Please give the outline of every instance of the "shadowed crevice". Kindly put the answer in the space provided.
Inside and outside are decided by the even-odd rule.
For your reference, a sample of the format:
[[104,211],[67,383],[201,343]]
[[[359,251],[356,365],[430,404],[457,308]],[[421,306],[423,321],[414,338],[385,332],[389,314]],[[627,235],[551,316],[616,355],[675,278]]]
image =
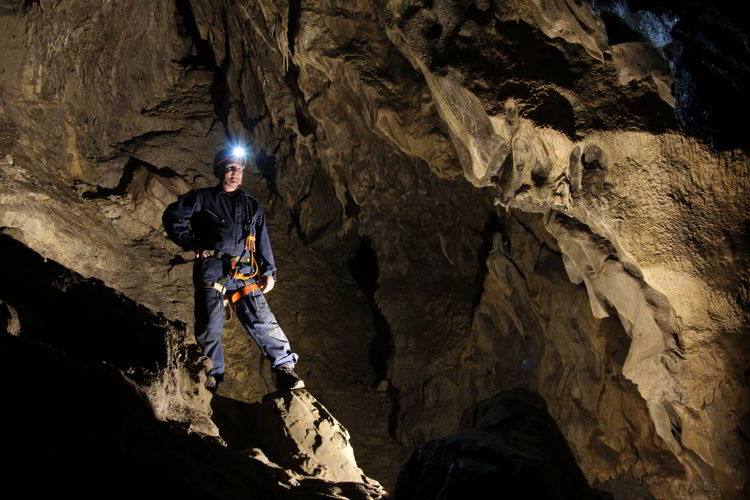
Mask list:
[[81,195],[85,199],[99,199],[106,198],[110,196],[125,196],[137,169],[142,167],[147,169],[151,173],[161,177],[168,178],[179,177],[179,174],[169,167],[158,167],[133,156],[131,156],[123,168],[123,172],[117,185],[112,188],[106,188],[99,186],[95,191],[85,192]]
[[510,240],[506,220],[507,216],[502,218],[497,210],[489,214],[489,217],[481,231],[482,242],[480,246],[477,250],[477,258],[478,266],[475,281],[475,291],[472,300],[472,318],[480,302],[484,292],[484,283],[488,273],[487,263],[487,259],[493,248],[494,235],[499,232],[506,245]]
[[375,293],[378,287],[379,268],[376,254],[372,248],[370,240],[365,235],[349,260],[349,266],[352,276],[357,284],[364,293],[371,311],[375,333],[370,345],[370,353],[369,357],[370,363],[377,375],[378,381],[387,378],[388,363],[391,353],[391,331],[390,326],[377,305],[375,298]]
[[213,51],[209,42],[201,37],[197,25],[196,19],[189,0],[175,0],[176,9],[178,15],[176,21],[181,35],[190,39],[195,49],[195,53],[187,56],[177,62],[185,66],[209,69],[213,74],[213,80],[210,90],[215,112],[226,128],[228,123],[229,107],[229,93],[226,83],[226,74],[230,59],[229,40],[229,29],[226,10],[222,8],[222,17],[225,35],[224,46],[225,57],[221,64],[217,62]]
[[304,94],[300,88],[299,83],[300,70],[293,60],[295,50],[294,46],[299,27],[301,12],[301,0],[293,0],[289,2],[288,21],[288,27],[287,38],[289,54],[288,67],[284,77],[284,81],[288,87],[294,98],[295,112],[298,128],[301,136],[308,136],[314,132],[315,127],[306,106]]

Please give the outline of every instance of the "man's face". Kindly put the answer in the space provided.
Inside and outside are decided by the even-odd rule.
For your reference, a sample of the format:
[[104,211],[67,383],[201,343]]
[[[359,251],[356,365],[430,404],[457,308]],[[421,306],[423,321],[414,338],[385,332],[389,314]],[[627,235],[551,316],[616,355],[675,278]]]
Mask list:
[[224,190],[230,192],[236,190],[241,185],[243,176],[243,167],[241,163],[232,161],[228,164],[225,170],[223,182]]

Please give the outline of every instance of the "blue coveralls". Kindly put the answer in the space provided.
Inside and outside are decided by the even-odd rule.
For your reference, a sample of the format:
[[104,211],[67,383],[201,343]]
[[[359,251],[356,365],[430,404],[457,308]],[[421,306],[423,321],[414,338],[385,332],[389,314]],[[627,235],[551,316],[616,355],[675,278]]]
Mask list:
[[[218,250],[232,256],[249,256],[249,252],[245,251],[245,237],[250,234],[257,236],[255,257],[260,271],[258,276],[276,276],[276,270],[263,210],[259,202],[240,190],[226,193],[220,184],[212,188],[206,188],[192,191],[167,207],[163,215],[163,223],[169,238],[182,248],[189,251]],[[214,257],[197,258],[192,272],[195,289],[195,337],[198,344],[213,363],[209,375],[224,377],[224,355],[221,340],[224,323],[223,297],[219,291],[210,286],[228,276],[231,264],[228,260]],[[299,357],[292,351],[288,340],[271,311],[262,292],[256,291],[242,297],[236,304],[236,316],[275,368],[288,364],[294,365]],[[230,292],[241,288],[256,280],[240,281],[229,278],[225,286]],[[250,265],[244,264],[239,267],[239,272],[250,273]]]

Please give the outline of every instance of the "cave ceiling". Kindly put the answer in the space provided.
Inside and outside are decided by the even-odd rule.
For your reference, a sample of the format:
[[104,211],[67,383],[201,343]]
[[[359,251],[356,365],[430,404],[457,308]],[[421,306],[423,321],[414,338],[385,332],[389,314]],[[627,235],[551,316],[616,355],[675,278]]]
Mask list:
[[[166,205],[190,189],[212,185],[211,160],[219,144],[240,142],[251,146],[256,162],[247,190],[268,207],[280,275],[272,306],[302,357],[300,367],[321,401],[348,427],[364,471],[390,486],[413,447],[455,433],[466,407],[520,385],[542,395],[589,483],[608,486],[635,481],[654,498],[738,498],[745,487],[749,427],[748,332],[750,167],[746,132],[750,59],[747,23],[733,3],[541,0],[490,1],[406,0],[301,1],[153,0],[53,2],[1,0],[0,17],[0,230],[43,256],[83,276],[96,279],[173,323],[169,344],[191,343],[192,308],[191,257],[164,239],[160,216]],[[261,357],[236,325],[226,331],[228,361],[237,370],[227,379],[225,397],[257,401],[267,391]],[[195,418],[185,401],[164,407],[163,418]]]

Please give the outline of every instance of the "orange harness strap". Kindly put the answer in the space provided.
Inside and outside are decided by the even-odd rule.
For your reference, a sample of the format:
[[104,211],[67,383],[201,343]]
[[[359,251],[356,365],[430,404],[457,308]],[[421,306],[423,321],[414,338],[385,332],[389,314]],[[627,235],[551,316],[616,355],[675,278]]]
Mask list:
[[244,296],[250,295],[254,291],[260,291],[260,287],[254,283],[237,290],[231,295],[229,299],[233,305],[240,300]]
[[[245,281],[253,278],[258,275],[258,266],[255,259],[256,239],[255,235],[248,235],[245,239],[245,249],[251,254],[247,257],[242,257],[232,256],[218,250],[213,250],[213,257],[223,259],[228,259],[230,263],[230,270],[229,277],[238,280]],[[231,294],[227,293],[226,286],[227,277],[217,282],[204,282],[205,287],[214,289],[224,296],[225,322],[231,321],[232,317],[232,307],[243,297],[251,294],[252,292],[261,290],[259,286],[255,283],[250,284],[238,290]],[[250,263],[252,274],[243,274],[238,271],[238,263]]]

